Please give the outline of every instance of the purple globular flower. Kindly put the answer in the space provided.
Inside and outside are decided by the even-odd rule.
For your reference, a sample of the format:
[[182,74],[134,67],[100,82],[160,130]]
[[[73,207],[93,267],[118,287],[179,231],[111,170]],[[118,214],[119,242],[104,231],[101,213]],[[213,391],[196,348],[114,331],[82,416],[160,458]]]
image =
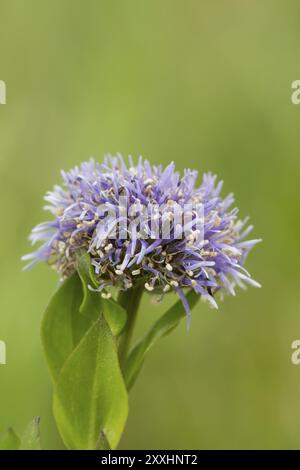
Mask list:
[[[141,158],[135,167],[130,156],[128,168],[121,157],[107,157],[102,164],[90,160],[66,173],[62,171],[63,185],[56,187],[44,197],[47,202],[46,209],[52,213],[53,219],[34,228],[30,236],[31,243],[42,242],[40,249],[22,258],[30,261],[29,266],[39,261],[47,261],[64,279],[75,271],[77,253],[83,249],[90,255],[97,285],[96,289],[105,298],[109,298],[112,286],[126,291],[136,285],[142,285],[147,291],[157,293],[162,297],[167,291],[174,290],[180,296],[189,316],[189,309],[185,297],[185,289],[192,289],[217,309],[215,294],[219,291],[235,295],[235,286],[245,287],[245,283],[259,287],[243,266],[248,253],[259,240],[244,241],[253,226],[247,226],[247,219],[239,220],[237,208],[231,209],[234,199],[232,193],[223,199],[220,195],[222,185],[212,173],[204,174],[200,186],[196,186],[197,172],[187,169],[181,177],[172,162],[164,170],[161,166],[152,166]],[[188,220],[184,219],[181,232],[174,216],[174,208],[181,209],[186,216],[187,208],[191,207]],[[167,237],[163,229],[169,223]]]

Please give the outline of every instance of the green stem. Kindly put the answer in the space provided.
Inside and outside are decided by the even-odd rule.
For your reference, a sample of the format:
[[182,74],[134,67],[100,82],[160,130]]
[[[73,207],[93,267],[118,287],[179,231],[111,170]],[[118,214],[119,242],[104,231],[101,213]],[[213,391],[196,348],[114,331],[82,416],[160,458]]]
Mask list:
[[119,295],[118,301],[122,307],[124,307],[127,313],[127,321],[125,329],[123,333],[120,338],[119,345],[119,355],[121,367],[125,365],[132,336],[136,320],[137,314],[141,299],[143,291],[142,287],[138,285],[138,287],[130,289],[126,291],[121,291]]

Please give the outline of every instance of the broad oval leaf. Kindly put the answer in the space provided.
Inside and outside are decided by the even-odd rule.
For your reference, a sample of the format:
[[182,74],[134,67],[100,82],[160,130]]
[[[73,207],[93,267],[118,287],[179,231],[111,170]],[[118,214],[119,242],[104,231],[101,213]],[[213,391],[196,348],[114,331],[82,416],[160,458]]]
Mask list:
[[[132,387],[141,369],[147,353],[159,338],[171,332],[179,323],[182,318],[187,316],[181,300],[179,300],[159,319],[141,339],[131,351],[127,360],[126,363],[124,372],[125,380],[128,390]],[[199,299],[199,295],[192,291],[185,295],[191,309]]]
[[53,408],[57,424],[61,435],[67,447],[71,449],[89,450],[109,447],[113,449],[117,446],[127,418],[128,410],[128,399],[126,389],[119,365],[117,351],[114,338],[104,316],[103,315],[91,326],[66,362],[61,372],[55,391]]
[[85,316],[80,314],[79,310],[82,300],[82,284],[77,274],[76,272],[64,282],[53,296],[45,312],[41,328],[41,332],[42,340],[47,361],[53,381],[56,382],[60,371],[63,365],[83,335],[91,324],[91,320]]

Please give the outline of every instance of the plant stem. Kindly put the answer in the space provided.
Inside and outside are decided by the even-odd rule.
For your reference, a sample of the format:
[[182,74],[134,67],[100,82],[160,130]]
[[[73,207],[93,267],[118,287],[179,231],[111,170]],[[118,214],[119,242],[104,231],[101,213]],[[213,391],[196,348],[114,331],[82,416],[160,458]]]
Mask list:
[[141,299],[143,291],[142,287],[138,285],[138,287],[130,289],[126,291],[121,291],[119,295],[118,301],[122,307],[126,310],[127,314],[127,321],[125,329],[120,338],[119,347],[119,356],[120,362],[122,369],[125,364],[136,320],[137,314]]

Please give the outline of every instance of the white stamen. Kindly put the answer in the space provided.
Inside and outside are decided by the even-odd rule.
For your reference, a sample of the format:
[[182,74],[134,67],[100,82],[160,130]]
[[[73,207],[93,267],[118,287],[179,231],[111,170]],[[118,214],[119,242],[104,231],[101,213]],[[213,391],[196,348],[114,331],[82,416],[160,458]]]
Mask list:
[[130,166],[129,171],[131,175],[131,176],[135,176],[137,173],[137,172],[136,168],[132,167],[131,168]]
[[201,249],[200,254],[201,256],[206,257],[213,257],[217,256],[217,252],[213,251],[207,251],[203,249]]
[[104,291],[101,295],[102,298],[105,299],[110,299],[111,297],[111,293],[104,293]]
[[168,206],[171,207],[175,204],[175,201],[173,200],[168,200],[167,203]]
[[216,271],[212,268],[206,268],[206,271],[213,276],[216,276]]
[[132,273],[133,276],[136,276],[140,274],[141,270],[139,269],[135,270],[133,270]]
[[172,271],[173,269],[173,267],[168,263],[166,264],[166,268],[168,271]]
[[149,291],[153,291],[154,289],[155,288],[148,283],[145,283],[144,285],[147,290]]
[[215,227],[220,225],[222,220],[221,219],[219,216],[216,216],[214,223],[214,225]]

